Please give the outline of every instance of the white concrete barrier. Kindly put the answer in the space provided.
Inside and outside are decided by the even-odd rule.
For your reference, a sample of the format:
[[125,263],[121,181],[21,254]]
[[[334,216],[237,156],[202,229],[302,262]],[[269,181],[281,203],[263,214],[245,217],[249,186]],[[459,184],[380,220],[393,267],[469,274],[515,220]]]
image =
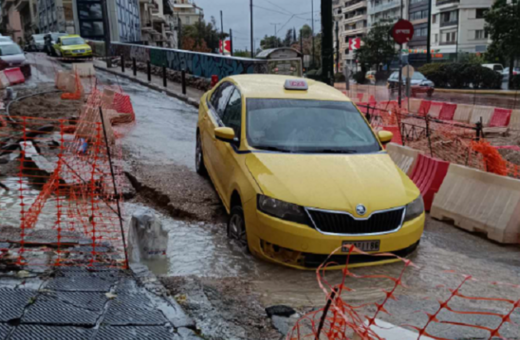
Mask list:
[[[370,327],[370,330],[378,336],[378,338],[386,340],[417,340],[420,335],[416,332],[405,329],[383,321],[379,319],[376,319],[375,324]],[[433,338],[426,336],[421,336],[420,339],[423,340],[433,340]],[[363,340],[359,335],[355,334],[353,340]],[[368,322],[365,322],[365,326],[368,326]]]
[[73,63],[73,72],[78,74],[81,77],[92,77],[96,75],[95,70],[93,64],[94,63]]
[[513,131],[520,131],[520,109],[516,109],[518,110],[513,110],[511,115],[510,122],[508,128]]
[[494,174],[454,164],[450,164],[449,170],[439,191],[435,196],[430,214],[434,218],[441,220],[452,220],[456,226],[471,232],[481,232],[486,233],[489,239],[506,244],[513,244],[520,243],[520,180]]
[[420,99],[414,98],[410,98],[408,102],[408,111],[413,114],[419,114],[419,111],[422,100]]
[[429,112],[428,113],[430,117],[435,118],[439,118],[440,114],[440,110],[441,111],[443,106],[443,102],[436,102],[432,101]]
[[453,120],[460,122],[468,123],[469,122],[472,115],[474,106],[473,105],[463,104],[457,104],[457,107],[454,116]]
[[480,121],[481,116],[482,120],[483,126],[488,126],[494,111],[494,107],[486,106],[474,106],[474,108],[471,116],[470,121],[471,124],[475,124]]
[[0,89],[4,89],[10,86],[10,83],[7,77],[3,71],[1,71],[0,74]]
[[386,147],[388,153],[391,158],[401,170],[409,176],[411,175],[417,161],[418,156],[420,152],[417,150],[404,146],[399,145],[394,143],[389,143]]

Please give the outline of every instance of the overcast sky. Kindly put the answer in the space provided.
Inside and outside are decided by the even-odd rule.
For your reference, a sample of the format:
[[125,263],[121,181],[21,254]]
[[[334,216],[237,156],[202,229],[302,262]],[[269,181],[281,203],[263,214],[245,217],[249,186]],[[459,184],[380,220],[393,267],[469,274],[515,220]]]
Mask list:
[[[259,0],[253,0],[255,49],[259,47],[260,40],[266,35],[273,35],[275,30],[274,24],[276,23],[278,32],[277,36],[283,39],[288,29],[295,28],[298,30],[305,24],[311,25],[311,7],[312,1],[314,1],[315,34],[321,30],[320,17],[320,0]],[[193,0],[196,4],[204,9],[204,16],[208,22],[213,15],[217,22],[218,29],[220,30],[220,10],[223,10],[224,20],[224,31],[229,33],[229,29],[233,29],[234,49],[250,49],[250,0]]]

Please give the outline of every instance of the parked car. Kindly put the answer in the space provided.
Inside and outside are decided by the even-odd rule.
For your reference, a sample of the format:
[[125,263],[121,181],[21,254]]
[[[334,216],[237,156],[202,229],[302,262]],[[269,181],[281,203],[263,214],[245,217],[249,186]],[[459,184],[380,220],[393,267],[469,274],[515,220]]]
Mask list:
[[31,36],[32,44],[33,44],[36,51],[40,52],[44,50],[44,38],[45,34],[34,34]]
[[54,47],[58,55],[64,57],[92,57],[92,50],[90,46],[85,41],[85,40],[78,35],[66,35],[58,38]]
[[481,66],[488,68],[497,72],[501,74],[503,74],[504,68],[502,64],[484,64]]
[[[516,67],[514,68],[513,69],[513,75],[519,75],[520,73],[520,68]],[[504,69],[503,74],[505,76],[509,76],[510,68],[508,67]]]
[[376,72],[377,71],[368,71],[366,74],[366,79],[367,79],[373,84],[375,84],[376,80],[375,76]]
[[[370,253],[393,253],[406,256],[415,250],[423,232],[425,217],[423,202],[420,192],[413,182],[395,164],[382,147],[394,137],[387,131],[375,132],[351,100],[339,91],[317,81],[287,76],[259,75],[228,76],[201,98],[196,134],[196,171],[203,176],[208,173],[229,215],[228,236],[260,258],[276,263],[300,269],[317,268],[335,249],[336,268],[344,268],[351,245]],[[350,266],[355,266],[387,262],[388,258],[365,258],[352,255]]]
[[[428,80],[422,73],[415,71],[411,78],[411,83],[412,91],[416,93],[427,93],[428,96],[431,96],[433,94],[435,86],[433,82]],[[399,72],[393,72],[387,81],[387,87],[393,92],[397,90],[399,81],[398,80],[399,76]],[[406,84],[405,74],[402,77],[401,85],[405,86]]]
[[25,55],[21,48],[15,43],[11,41],[0,41],[0,60],[2,60],[4,69],[9,68],[19,67],[27,78],[31,73],[30,65],[27,62]]

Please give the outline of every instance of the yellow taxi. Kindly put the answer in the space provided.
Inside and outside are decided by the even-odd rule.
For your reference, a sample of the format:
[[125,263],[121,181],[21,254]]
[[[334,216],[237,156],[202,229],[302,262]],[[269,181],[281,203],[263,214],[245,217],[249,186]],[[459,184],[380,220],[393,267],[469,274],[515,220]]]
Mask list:
[[[344,268],[351,243],[366,253],[393,253],[403,257],[415,250],[423,233],[425,218],[423,202],[420,192],[411,180],[395,165],[382,146],[392,140],[392,134],[384,130],[376,134],[351,100],[335,89],[317,81],[276,75],[239,75],[225,78],[201,98],[196,137],[196,171],[202,175],[209,175],[229,215],[227,230],[229,236],[260,258],[295,268],[306,269],[317,268],[333,251],[340,250],[328,260],[339,264],[330,268]],[[358,254],[350,256],[349,267],[395,261],[394,257],[377,257]]]
[[58,55],[64,57],[92,57],[92,50],[90,46],[85,41],[85,40],[78,35],[66,35],[58,38],[54,47]]

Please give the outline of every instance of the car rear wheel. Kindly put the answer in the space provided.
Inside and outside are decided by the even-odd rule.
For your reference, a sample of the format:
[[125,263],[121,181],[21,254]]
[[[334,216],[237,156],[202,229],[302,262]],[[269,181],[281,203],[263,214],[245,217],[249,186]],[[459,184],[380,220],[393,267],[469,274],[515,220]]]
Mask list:
[[243,209],[241,205],[236,205],[232,207],[228,223],[228,237],[236,241],[239,246],[244,249],[248,250],[247,234],[244,215]]
[[198,134],[197,132],[196,147],[196,152],[195,159],[196,171],[199,175],[203,176],[207,176],[207,171],[204,164],[204,160],[201,141],[199,132]]

